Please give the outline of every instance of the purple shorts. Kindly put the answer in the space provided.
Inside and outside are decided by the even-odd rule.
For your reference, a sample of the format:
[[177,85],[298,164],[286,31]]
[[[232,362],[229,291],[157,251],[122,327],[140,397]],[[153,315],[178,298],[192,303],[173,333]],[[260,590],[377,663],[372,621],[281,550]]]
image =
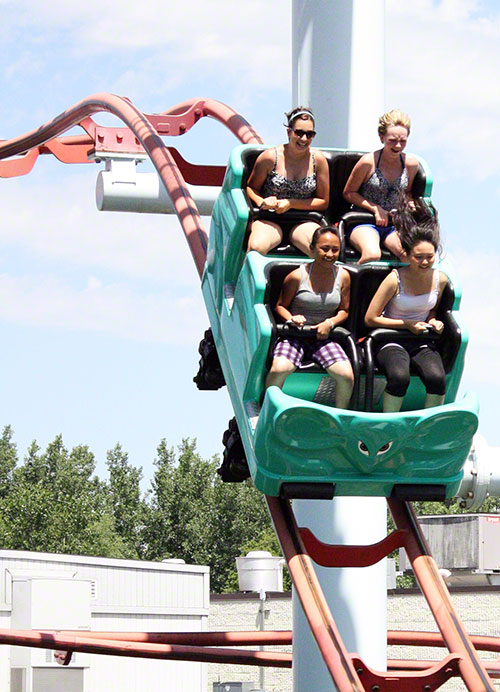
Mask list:
[[293,363],[296,368],[300,366],[304,358],[315,362],[325,369],[329,367],[336,362],[349,360],[341,346],[336,342],[329,339],[327,340],[305,339],[301,340],[287,339],[280,339],[277,343],[274,350],[273,357],[284,357]]

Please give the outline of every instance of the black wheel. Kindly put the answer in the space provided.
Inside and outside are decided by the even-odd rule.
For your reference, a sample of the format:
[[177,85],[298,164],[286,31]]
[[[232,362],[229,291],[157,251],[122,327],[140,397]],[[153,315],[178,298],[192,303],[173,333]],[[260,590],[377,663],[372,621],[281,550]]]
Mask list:
[[199,363],[199,369],[197,374],[193,379],[199,390],[216,390],[225,385],[225,381],[211,329],[205,331],[204,337],[199,346],[198,351],[201,357]]
[[224,432],[222,440],[224,447],[222,466],[216,471],[224,482],[242,482],[251,476],[250,475],[243,445],[237,424],[236,419],[232,418],[229,422],[228,429]]

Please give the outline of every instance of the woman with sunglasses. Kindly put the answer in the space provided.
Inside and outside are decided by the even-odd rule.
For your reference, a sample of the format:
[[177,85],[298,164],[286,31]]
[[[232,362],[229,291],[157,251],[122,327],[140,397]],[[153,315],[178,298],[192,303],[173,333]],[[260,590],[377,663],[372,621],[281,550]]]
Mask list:
[[398,198],[402,193],[411,191],[414,179],[418,169],[418,162],[415,156],[404,154],[411,123],[410,118],[399,110],[393,110],[380,117],[379,122],[378,133],[383,146],[380,150],[363,155],[356,164],[345,186],[343,194],[345,199],[356,207],[373,213],[375,217],[375,224],[360,224],[353,228],[348,239],[351,245],[362,254],[357,264],[380,260],[381,255],[382,244],[399,259],[405,260],[405,255],[398,234],[390,221],[390,212],[396,207]]
[[[308,211],[324,211],[329,205],[329,178],[328,163],[320,151],[311,149],[311,142],[315,135],[313,114],[309,108],[299,107],[286,114],[286,125],[288,136],[288,143],[264,151],[258,157],[248,181],[247,194],[254,205],[263,210],[273,210],[277,216],[277,220],[257,219],[252,223],[247,249],[257,251],[264,255],[282,242],[283,230],[279,221],[279,216],[290,209]],[[311,221],[304,221],[293,226],[289,235],[290,241],[307,256],[311,253],[310,244],[312,236],[319,224]]]

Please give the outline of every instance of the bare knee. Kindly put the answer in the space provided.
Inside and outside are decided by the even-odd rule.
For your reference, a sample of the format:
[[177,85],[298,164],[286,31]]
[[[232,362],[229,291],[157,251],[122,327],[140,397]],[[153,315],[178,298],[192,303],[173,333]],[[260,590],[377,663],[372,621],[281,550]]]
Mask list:
[[313,234],[319,226],[319,224],[312,222],[306,222],[294,227],[290,233],[290,240],[292,244],[308,256],[311,256],[311,250],[310,246]]
[[273,385],[281,388],[285,380],[296,368],[292,362],[284,357],[280,356],[273,359],[271,367],[266,379],[266,383],[265,384],[266,388]]
[[327,367],[327,372],[336,380],[341,381],[347,385],[353,386],[354,382],[354,376],[352,368],[350,361],[339,361],[333,364],[328,368]]
[[381,252],[379,239],[379,235],[373,228],[364,226],[359,226],[352,231],[349,242],[356,249],[360,252],[361,256],[357,264],[363,264],[368,262],[377,261],[381,258]]
[[271,250],[273,246],[267,239],[257,235],[251,232],[247,245],[247,252],[254,251],[261,253],[259,254],[265,255]]
[[247,245],[247,252],[256,251],[263,255],[265,255],[280,243],[282,238],[282,232],[280,227],[276,224],[269,222],[256,221],[252,224],[250,234]]

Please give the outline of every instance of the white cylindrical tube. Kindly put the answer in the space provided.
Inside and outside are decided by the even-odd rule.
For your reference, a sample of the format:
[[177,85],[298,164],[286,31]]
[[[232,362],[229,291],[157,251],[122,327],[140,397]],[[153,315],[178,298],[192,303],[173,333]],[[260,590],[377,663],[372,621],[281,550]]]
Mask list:
[[[144,213],[152,213],[171,214],[175,213],[174,206],[157,173],[153,172],[140,173],[130,171],[128,178],[124,175],[117,177],[115,171],[99,171],[96,184],[96,204],[99,211],[120,211]],[[220,187],[210,186],[186,185],[201,215],[211,215],[214,203],[220,191]]]

